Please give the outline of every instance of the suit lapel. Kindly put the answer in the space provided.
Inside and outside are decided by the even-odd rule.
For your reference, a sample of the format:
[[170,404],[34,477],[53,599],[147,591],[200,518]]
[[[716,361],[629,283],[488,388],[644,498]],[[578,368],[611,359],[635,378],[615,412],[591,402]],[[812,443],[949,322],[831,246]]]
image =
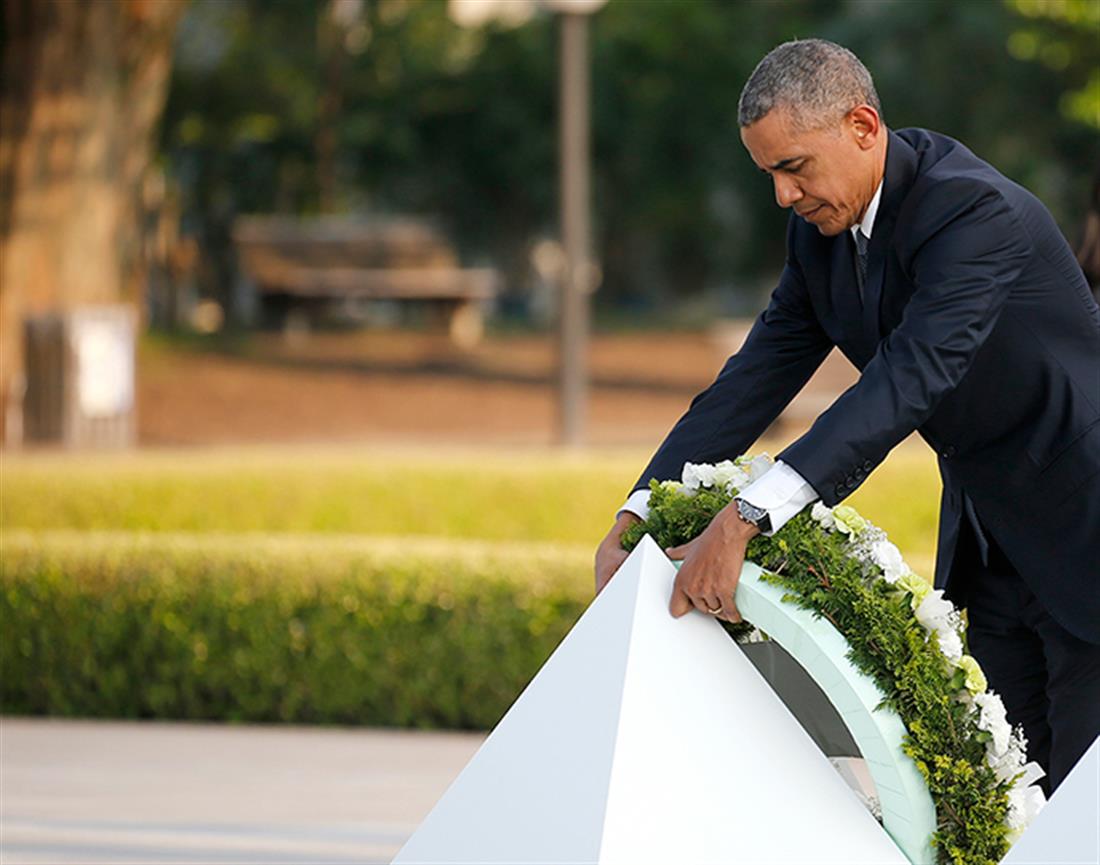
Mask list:
[[874,347],[883,337],[881,322],[881,307],[888,252],[892,248],[894,230],[902,204],[910,189],[917,170],[917,154],[910,145],[890,130],[888,134],[888,146],[882,195],[872,231],[868,252],[868,271],[864,291],[862,315],[862,334]]

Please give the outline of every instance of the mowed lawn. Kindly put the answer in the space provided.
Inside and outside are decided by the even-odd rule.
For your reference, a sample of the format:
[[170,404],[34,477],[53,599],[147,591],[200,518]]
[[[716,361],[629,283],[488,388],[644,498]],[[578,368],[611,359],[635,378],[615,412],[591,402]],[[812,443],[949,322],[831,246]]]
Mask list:
[[[436,552],[471,542],[531,543],[544,552],[548,544],[568,548],[573,557],[580,548],[594,549],[650,454],[636,450],[567,452],[532,449],[429,449],[334,446],[321,448],[256,447],[186,451],[140,451],[122,454],[71,455],[52,453],[4,454],[0,518],[5,533],[93,532],[236,536],[247,547],[250,534],[356,536],[364,539],[401,538],[412,549],[429,543]],[[917,573],[931,576],[940,488],[933,454],[918,442],[901,445],[848,502],[887,531]],[[778,451],[782,444],[766,442],[758,450]]]

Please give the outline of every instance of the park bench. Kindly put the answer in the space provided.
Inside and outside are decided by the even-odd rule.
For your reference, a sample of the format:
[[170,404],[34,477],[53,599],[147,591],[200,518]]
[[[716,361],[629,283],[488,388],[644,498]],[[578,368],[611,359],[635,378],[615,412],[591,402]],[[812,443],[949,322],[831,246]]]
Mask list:
[[477,343],[483,332],[483,306],[497,295],[498,274],[493,268],[462,268],[451,245],[433,227],[417,221],[323,217],[304,219],[281,217],[240,217],[234,225],[233,236],[243,277],[256,292],[264,318],[278,324],[309,322],[333,303],[380,300],[420,304],[437,320],[443,322],[453,341],[467,347]]

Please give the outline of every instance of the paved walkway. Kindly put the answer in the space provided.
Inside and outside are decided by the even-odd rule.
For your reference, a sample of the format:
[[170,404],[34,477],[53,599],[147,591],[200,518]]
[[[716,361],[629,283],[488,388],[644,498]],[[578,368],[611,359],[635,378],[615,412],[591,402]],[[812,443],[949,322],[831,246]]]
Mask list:
[[334,863],[388,863],[484,739],[481,734],[165,723],[74,721],[0,718],[0,862],[4,865],[82,863]]

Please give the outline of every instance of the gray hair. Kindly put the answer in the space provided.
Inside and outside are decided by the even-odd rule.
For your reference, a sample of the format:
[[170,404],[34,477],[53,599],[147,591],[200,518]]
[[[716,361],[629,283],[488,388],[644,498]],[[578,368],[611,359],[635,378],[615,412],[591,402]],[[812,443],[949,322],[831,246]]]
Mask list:
[[849,111],[862,104],[870,105],[882,116],[881,106],[870,73],[854,53],[836,43],[819,39],[806,39],[787,42],[776,47],[760,61],[743,88],[738,105],[738,123],[742,128],[752,125],[777,107],[785,109],[796,127],[803,130],[821,128],[837,121]]

